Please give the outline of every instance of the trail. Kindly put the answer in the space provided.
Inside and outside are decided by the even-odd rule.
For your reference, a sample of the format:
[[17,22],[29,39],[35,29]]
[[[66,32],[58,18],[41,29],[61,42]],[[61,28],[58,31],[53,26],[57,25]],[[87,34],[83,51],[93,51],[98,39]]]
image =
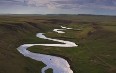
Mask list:
[[[45,73],[46,70],[50,68],[53,69],[53,73],[73,73],[73,72],[70,67],[69,63],[64,59],[60,57],[48,55],[38,53],[34,53],[28,50],[26,50],[30,47],[38,45],[39,46],[45,46],[60,47],[75,47],[79,46],[77,45],[73,42],[67,41],[56,39],[49,38],[45,36],[44,37],[44,33],[37,33],[36,37],[44,39],[58,42],[63,43],[61,44],[25,44],[18,47],[17,50],[26,57],[28,57],[35,60],[43,62],[46,66],[47,67],[43,67],[41,70],[42,73]],[[62,29],[54,29],[53,31],[57,32],[58,33],[66,33],[60,30],[64,30],[71,29],[73,28],[68,28],[61,26]]]

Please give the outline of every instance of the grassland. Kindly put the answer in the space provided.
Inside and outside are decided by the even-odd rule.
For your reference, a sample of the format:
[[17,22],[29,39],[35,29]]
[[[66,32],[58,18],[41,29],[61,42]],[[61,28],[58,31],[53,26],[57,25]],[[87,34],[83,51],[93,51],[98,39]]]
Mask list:
[[[0,16],[0,73],[40,73],[41,68],[45,66],[42,62],[38,62],[29,58],[27,58],[20,54],[16,49],[16,48],[22,44],[27,43],[57,43],[55,42],[54,42],[42,39],[36,38],[35,35],[37,32],[45,32],[47,37],[60,39],[72,41],[79,45],[78,47],[72,48],[66,48],[52,47],[36,46],[29,48],[30,51],[35,52],[46,54],[54,55],[63,57],[63,58],[67,59],[75,73],[116,73],[116,24],[116,17],[114,16],[102,16],[82,15],[69,15],[65,16],[61,15],[54,16],[50,15],[42,16],[16,16],[10,15],[12,16]],[[55,28],[60,28],[61,25],[69,27],[74,28],[73,30],[68,30],[64,31],[67,33],[63,34],[58,34],[51,31]],[[52,73],[52,70],[48,70],[47,73]],[[76,30],[78,29],[82,29],[80,31]]]

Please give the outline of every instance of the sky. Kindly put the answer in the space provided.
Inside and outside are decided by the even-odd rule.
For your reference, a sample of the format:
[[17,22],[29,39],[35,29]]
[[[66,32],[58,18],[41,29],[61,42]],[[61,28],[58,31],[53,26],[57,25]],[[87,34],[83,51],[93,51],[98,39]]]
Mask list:
[[0,0],[0,14],[89,14],[104,15],[116,15],[116,0]]

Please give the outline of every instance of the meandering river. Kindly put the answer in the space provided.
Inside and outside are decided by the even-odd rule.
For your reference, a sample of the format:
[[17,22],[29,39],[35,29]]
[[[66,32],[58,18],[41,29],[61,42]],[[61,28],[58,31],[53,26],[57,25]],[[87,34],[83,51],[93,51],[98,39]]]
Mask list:
[[[48,55],[38,53],[34,53],[28,50],[26,50],[30,47],[38,45],[39,47],[39,45],[42,46],[46,46],[61,47],[75,47],[79,46],[77,45],[73,42],[67,41],[56,39],[49,38],[44,35],[44,33],[37,33],[36,37],[43,39],[54,41],[62,43],[63,44],[25,44],[18,47],[17,49],[20,53],[26,57],[28,57],[35,60],[43,62],[46,66],[45,68],[44,66],[41,70],[42,73],[45,73],[46,70],[50,68],[53,69],[53,73],[73,73],[73,72],[70,67],[69,63],[64,59],[60,57]],[[55,29],[52,31],[59,33],[66,33],[61,30],[64,30],[71,29],[73,28],[69,28],[61,26],[62,29]]]

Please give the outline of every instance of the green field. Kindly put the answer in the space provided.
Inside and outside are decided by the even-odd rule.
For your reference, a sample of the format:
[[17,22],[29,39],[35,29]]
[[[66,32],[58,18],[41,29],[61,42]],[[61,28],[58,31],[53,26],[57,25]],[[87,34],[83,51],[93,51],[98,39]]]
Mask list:
[[[114,16],[104,16],[84,15],[45,15],[35,16],[31,15],[27,16],[21,15],[3,15],[5,16],[0,16],[0,73],[41,73],[41,68],[45,66],[42,62],[39,62],[25,57],[21,54],[18,52],[16,48],[23,44],[28,43],[58,43],[56,42],[55,42],[38,38],[35,35],[40,32],[45,33],[46,36],[51,38],[67,40],[74,42],[79,45],[78,47],[70,48],[49,47],[41,46],[34,46],[29,48],[30,51],[38,53],[54,55],[59,56],[65,58],[69,62],[74,73],[116,73],[116,17]],[[66,33],[62,34],[59,34],[52,31],[55,28],[60,28],[61,25],[66,27],[75,28],[72,30],[65,30]],[[52,72],[51,68],[50,70],[46,71],[46,73],[52,73]],[[80,31],[76,30],[78,29],[82,29]]]

